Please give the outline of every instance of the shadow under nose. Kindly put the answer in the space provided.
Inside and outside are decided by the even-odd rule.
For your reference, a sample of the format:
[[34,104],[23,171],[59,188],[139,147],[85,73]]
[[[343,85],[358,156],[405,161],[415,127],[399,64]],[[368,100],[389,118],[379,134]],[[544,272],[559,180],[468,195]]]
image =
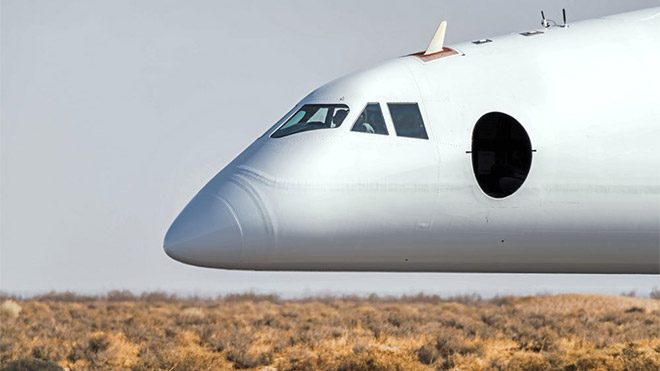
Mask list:
[[170,227],[165,237],[164,244],[164,250],[171,258],[184,263],[201,266],[230,267],[240,263],[241,252],[243,245],[243,239],[241,227],[236,215],[227,202],[220,198],[208,193],[202,192],[194,197],[178,216]]

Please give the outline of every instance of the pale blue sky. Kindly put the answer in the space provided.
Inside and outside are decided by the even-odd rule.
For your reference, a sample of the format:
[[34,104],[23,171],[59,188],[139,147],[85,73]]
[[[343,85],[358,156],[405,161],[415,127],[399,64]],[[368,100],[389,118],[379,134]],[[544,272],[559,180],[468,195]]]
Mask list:
[[112,289],[165,290],[186,294],[211,294],[250,290],[290,295],[334,293],[412,293],[421,291],[446,295],[477,292],[485,295],[548,292],[588,292],[615,293],[632,290],[644,295],[660,283],[658,276],[528,275],[233,272],[190,267],[169,259],[162,250],[162,237],[175,216],[199,188],[308,92],[336,77],[377,62],[424,49],[440,20],[449,20],[447,42],[452,43],[538,27],[542,8],[550,18],[560,19],[561,7],[567,7],[570,21],[651,6],[660,6],[660,0],[610,1],[597,0],[549,1],[419,1],[175,1],[45,1],[1,0],[1,75],[0,290],[27,294],[53,290],[100,292]]

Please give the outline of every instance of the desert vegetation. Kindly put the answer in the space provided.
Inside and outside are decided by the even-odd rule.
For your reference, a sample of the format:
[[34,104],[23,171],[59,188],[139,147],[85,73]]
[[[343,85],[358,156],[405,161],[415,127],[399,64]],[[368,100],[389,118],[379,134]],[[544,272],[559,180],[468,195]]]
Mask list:
[[0,297],[0,370],[75,370],[98,369],[153,370],[249,369],[270,370],[422,370],[452,369],[463,370],[660,370],[660,300],[622,296],[571,295],[497,298],[487,300],[472,296],[445,299],[423,295],[395,298],[332,297],[284,300],[275,296],[231,295],[214,299],[192,298],[182,299],[159,293],[136,296],[127,292],[113,292],[101,297],[89,297],[72,294],[51,294],[25,299],[6,296]]

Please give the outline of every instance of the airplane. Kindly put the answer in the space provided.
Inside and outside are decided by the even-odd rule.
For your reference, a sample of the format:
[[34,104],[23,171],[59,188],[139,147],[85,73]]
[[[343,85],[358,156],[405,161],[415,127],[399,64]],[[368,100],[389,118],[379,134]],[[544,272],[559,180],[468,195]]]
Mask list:
[[164,239],[164,250],[172,259],[196,266],[240,270],[560,273],[660,274],[660,7],[567,24],[545,19],[539,29],[448,46],[444,45],[446,23],[442,22],[426,51],[394,59],[335,80],[313,91],[207,183],[174,220]]

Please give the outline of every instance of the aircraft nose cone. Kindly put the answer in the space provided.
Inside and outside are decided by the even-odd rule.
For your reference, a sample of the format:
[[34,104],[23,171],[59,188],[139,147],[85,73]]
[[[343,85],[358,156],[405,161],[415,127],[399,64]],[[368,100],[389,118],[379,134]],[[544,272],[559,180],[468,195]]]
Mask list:
[[241,227],[235,213],[229,204],[221,198],[208,193],[202,192],[193,198],[174,221],[166,234],[164,242],[164,250],[170,257],[184,263],[201,266],[225,266],[229,268],[240,263],[241,252],[243,245],[243,239]]

